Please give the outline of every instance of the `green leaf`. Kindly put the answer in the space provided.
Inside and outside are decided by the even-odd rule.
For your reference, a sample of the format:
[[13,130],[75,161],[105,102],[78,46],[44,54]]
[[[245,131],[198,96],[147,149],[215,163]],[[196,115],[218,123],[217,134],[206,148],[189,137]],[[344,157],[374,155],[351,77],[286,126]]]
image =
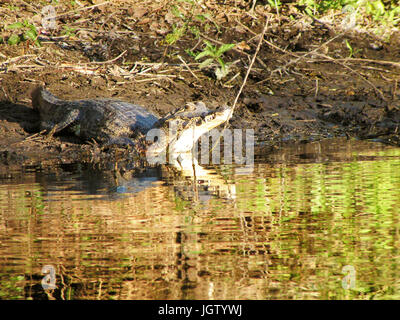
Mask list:
[[173,32],[168,34],[165,36],[165,40],[167,43],[167,44],[171,45],[173,44],[181,38],[186,30],[186,28],[185,26],[178,28],[174,26],[173,28]]
[[204,22],[206,19],[204,15],[200,14],[199,14],[195,16],[196,19],[202,22]]
[[385,8],[383,2],[379,0],[380,1],[376,1],[372,3],[374,7],[377,11],[376,15],[383,15],[385,12]]
[[24,33],[24,37],[26,41],[27,40],[29,39],[33,41],[36,41],[37,36],[36,32],[30,29],[28,30]]
[[11,35],[8,39],[8,41],[7,41],[9,45],[15,45],[19,43],[20,41],[20,37],[18,35],[15,34]]
[[5,29],[19,29],[24,27],[23,23],[19,22],[17,22],[6,26]]
[[179,11],[179,10],[176,6],[172,6],[171,9],[172,14],[177,17],[183,19],[185,18],[184,14]]
[[212,54],[207,50],[205,50],[201,52],[195,56],[195,60],[198,60],[204,57],[208,56],[212,56]]
[[233,48],[236,45],[234,44],[223,44],[217,51],[216,55],[219,56]]
[[305,10],[306,13],[312,17],[314,16],[313,13],[313,12],[308,6]]
[[217,58],[216,59],[222,68],[225,69],[226,65],[224,61],[219,57]]
[[207,49],[215,50],[216,47],[212,45],[209,41],[205,40],[204,41],[205,45],[206,44]]
[[38,33],[36,28],[33,24],[29,24],[28,26],[30,30],[31,30],[36,33],[37,36]]
[[350,52],[349,55],[350,59],[352,57],[354,53],[353,49],[347,39],[346,38],[345,43]]
[[195,37],[196,38],[198,38],[200,35],[200,30],[195,26],[190,26],[189,29],[191,32]]
[[185,52],[190,56],[195,58],[196,56],[196,55],[192,50],[188,49],[186,49]]
[[200,70],[201,69],[207,67],[213,63],[214,59],[210,58],[205,60],[199,65]]

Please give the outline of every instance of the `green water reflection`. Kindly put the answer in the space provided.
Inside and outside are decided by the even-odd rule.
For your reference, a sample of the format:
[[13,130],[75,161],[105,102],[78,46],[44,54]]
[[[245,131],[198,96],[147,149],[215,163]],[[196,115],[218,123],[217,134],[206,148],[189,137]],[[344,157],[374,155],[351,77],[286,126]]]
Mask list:
[[[277,299],[400,299],[400,244],[399,240],[400,174],[400,150],[376,143],[338,140],[291,147],[258,158],[252,173],[238,174],[237,168],[226,166],[217,169],[224,181],[235,188],[235,198],[225,199],[212,192],[202,197],[184,198],[181,185],[163,179],[133,194],[117,199],[106,199],[101,193],[89,195],[77,187],[73,177],[60,171],[52,174],[51,182],[33,172],[20,175],[18,179],[2,179],[0,187],[0,298],[7,299]],[[54,265],[57,289],[45,292],[40,284],[44,276],[40,271],[44,265]],[[354,287],[344,288],[342,268],[348,264],[355,270]]]

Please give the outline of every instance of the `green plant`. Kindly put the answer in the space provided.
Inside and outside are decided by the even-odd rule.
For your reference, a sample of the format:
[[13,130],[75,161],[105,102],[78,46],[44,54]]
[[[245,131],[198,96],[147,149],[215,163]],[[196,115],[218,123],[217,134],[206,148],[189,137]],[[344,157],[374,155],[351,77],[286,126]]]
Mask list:
[[376,1],[369,1],[365,2],[366,13],[372,16],[375,21],[377,21],[381,22],[386,25],[390,24],[395,25],[400,21],[400,7],[398,6],[397,6],[393,8],[390,7],[386,8],[385,7],[384,3],[380,0]]
[[40,46],[40,43],[38,39],[38,33],[36,28],[33,24],[29,23],[26,19],[24,22],[17,22],[6,26],[5,29],[8,30],[15,30],[13,34],[8,38],[7,43],[11,45],[15,45],[22,41],[25,41],[30,40],[38,46]]
[[349,5],[359,5],[360,0],[321,0],[323,1],[317,0],[300,0],[298,5],[306,5],[306,10],[305,8],[306,13],[315,15],[317,13],[323,13],[328,10],[333,9],[342,9],[344,6]]
[[358,50],[354,50],[350,43],[349,43],[347,39],[346,38],[345,43],[346,45],[349,50],[349,58],[352,58],[354,55],[355,54],[361,50],[356,49]]
[[215,68],[214,72],[218,80],[220,80],[226,76],[229,72],[229,64],[224,62],[223,57],[222,59],[223,54],[233,48],[236,44],[224,44],[217,48],[217,47],[213,45],[208,41],[204,40],[206,46],[204,50],[195,56],[195,60],[197,60],[208,57],[207,59],[200,63],[200,68],[204,68],[210,66],[216,61],[220,66]]
[[[204,29],[210,28],[212,26],[206,21],[212,22],[217,30],[217,32],[220,32],[220,28],[213,20],[210,14],[206,13],[202,14],[196,14],[196,9],[197,3],[192,0],[176,0],[170,8],[170,12],[176,17],[181,20],[182,26],[173,25],[172,32],[165,36],[165,41],[168,45],[172,45],[182,37],[187,30],[192,34],[193,34],[195,38],[199,38],[201,32],[199,28],[195,25],[193,25],[194,20],[196,20],[204,23]],[[184,9],[183,6],[177,5],[181,3],[185,3],[189,5],[189,8]]]
[[18,11],[19,9],[19,8],[12,4],[8,4],[7,7],[9,10],[14,11]]
[[275,9],[279,9],[279,7],[283,4],[279,1],[281,0],[268,0],[268,4],[273,8]]
[[196,57],[196,54],[190,49],[185,49],[185,52],[190,56],[194,58]]
[[173,26],[173,31],[165,36],[165,41],[168,45],[172,45],[182,37],[186,30],[186,26],[179,27]]
[[[361,12],[363,10],[367,16],[371,16],[373,20],[385,25],[397,25],[400,21],[400,8],[396,2],[397,1],[369,0],[300,0],[299,5],[305,6],[304,12],[310,15],[315,15],[318,13],[323,13],[331,9],[340,10],[348,6],[358,10]],[[272,7],[274,0],[268,0]]]
[[75,32],[76,28],[73,28],[66,25],[65,26],[64,24],[63,29],[61,33],[62,35],[66,35],[68,37],[75,37]]

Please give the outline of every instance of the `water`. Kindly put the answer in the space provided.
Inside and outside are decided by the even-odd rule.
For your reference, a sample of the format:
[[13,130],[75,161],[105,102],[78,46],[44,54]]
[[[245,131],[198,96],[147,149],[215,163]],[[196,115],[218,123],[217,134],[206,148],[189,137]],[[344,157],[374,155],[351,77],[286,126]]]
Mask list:
[[[234,166],[208,167],[203,176],[180,178],[167,170],[148,169],[129,177],[115,177],[112,173],[84,169],[79,165],[56,168],[51,172],[41,172],[34,169],[3,174],[0,183],[0,298],[5,299],[383,299],[400,299],[400,214],[400,149],[369,142],[333,140],[324,142],[286,147],[276,152],[257,155],[253,172],[246,173]],[[46,276],[57,287],[53,290],[43,290],[42,282],[46,275],[41,270],[46,264],[54,271]]]

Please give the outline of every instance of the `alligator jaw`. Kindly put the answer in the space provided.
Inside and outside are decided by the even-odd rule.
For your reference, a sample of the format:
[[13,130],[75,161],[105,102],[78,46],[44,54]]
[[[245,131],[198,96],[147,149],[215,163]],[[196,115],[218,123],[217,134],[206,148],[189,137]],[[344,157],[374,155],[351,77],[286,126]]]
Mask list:
[[204,117],[196,121],[192,121],[183,128],[177,128],[180,129],[170,142],[169,145],[169,153],[182,153],[191,151],[199,138],[204,134],[208,132],[229,120],[231,116],[231,108],[226,108],[223,110],[211,112]]
[[179,111],[162,119],[158,126],[158,130],[161,130],[160,134],[161,138],[160,140],[150,146],[147,154],[151,157],[169,154],[171,158],[171,154],[173,158],[175,158],[182,153],[190,152],[199,138],[206,133],[229,120],[232,115],[232,108],[226,106],[210,112],[203,103],[189,104],[196,109],[193,111]]

